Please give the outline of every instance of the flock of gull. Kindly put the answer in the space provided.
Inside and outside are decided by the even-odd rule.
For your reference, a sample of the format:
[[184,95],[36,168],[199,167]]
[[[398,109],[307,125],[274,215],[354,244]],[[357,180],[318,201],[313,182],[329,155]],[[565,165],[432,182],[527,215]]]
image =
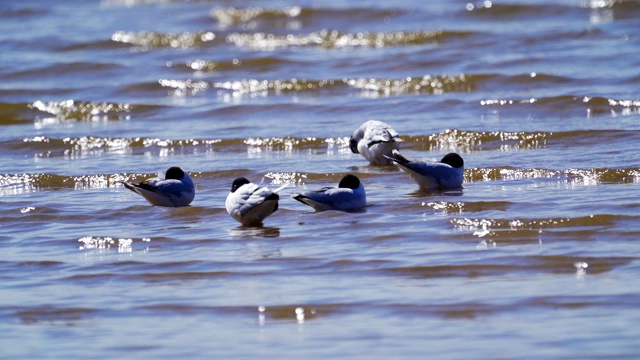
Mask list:
[[[373,165],[387,165],[396,164],[404,171],[424,190],[439,188],[453,189],[462,187],[464,167],[463,159],[457,153],[449,153],[439,161],[427,161],[407,159],[399,151],[399,144],[403,141],[395,130],[385,123],[377,120],[369,120],[354,131],[350,138],[350,148],[353,153],[362,155]],[[226,209],[230,216],[245,226],[260,226],[265,218],[278,210],[279,193],[286,185],[274,190],[252,183],[243,176],[234,180],[226,200]],[[171,167],[162,175],[138,183],[123,182],[125,187],[142,196],[153,206],[175,207],[188,206],[195,198],[195,186],[189,175],[179,167]],[[292,198],[319,211],[328,210],[350,211],[360,209],[366,206],[366,195],[364,187],[357,176],[348,173],[342,178],[337,187],[324,187],[317,190],[291,194]]]

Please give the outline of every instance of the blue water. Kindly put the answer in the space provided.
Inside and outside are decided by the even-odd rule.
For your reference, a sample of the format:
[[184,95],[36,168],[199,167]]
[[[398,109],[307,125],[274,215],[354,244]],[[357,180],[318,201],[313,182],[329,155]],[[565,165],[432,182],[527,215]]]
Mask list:
[[[341,2],[87,1],[61,0],[0,3],[0,246],[0,357],[16,359],[51,358],[267,358],[290,359],[363,358],[523,358],[638,358],[640,288],[635,283],[639,272],[640,99],[637,92],[640,46],[637,35],[638,1],[519,1]],[[463,191],[423,191],[396,166],[374,166],[348,149],[348,136],[368,118],[389,122],[402,136],[401,152],[409,158],[439,159],[448,152],[459,152],[466,162]],[[284,184],[278,211],[265,220],[264,227],[243,228],[226,213],[224,203],[234,178],[241,176],[274,189]],[[192,206],[180,208],[153,207],[121,183],[148,178],[177,165],[189,172],[197,187]],[[291,193],[336,185],[345,173],[356,174],[365,186],[368,206],[362,212],[314,211],[290,198]]]

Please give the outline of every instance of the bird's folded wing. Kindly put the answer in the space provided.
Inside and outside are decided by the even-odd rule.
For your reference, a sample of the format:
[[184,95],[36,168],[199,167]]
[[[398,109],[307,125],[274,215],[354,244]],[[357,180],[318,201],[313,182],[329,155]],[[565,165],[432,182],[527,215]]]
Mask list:
[[384,127],[379,127],[369,127],[366,132],[365,137],[368,141],[369,146],[378,143],[383,143],[395,141],[400,138],[399,137],[398,133],[394,130],[390,128]]
[[157,182],[155,188],[160,192],[168,196],[176,196],[174,197],[180,196],[182,193],[190,191],[181,181],[173,179],[164,180]]
[[240,194],[242,196],[238,198],[239,211],[243,215],[252,208],[262,203],[266,200],[278,200],[278,195],[273,193],[272,191],[265,187],[260,188],[249,189],[246,193]]
[[446,179],[452,176],[452,171],[453,169],[450,165],[438,162],[418,162],[408,161],[410,162],[400,163],[400,164],[415,172],[424,176],[430,176],[436,179]]
[[141,194],[144,192],[158,194],[156,195],[169,196],[162,192],[158,187],[151,183],[147,180],[137,183],[132,183],[124,182],[123,185],[128,189],[134,192]]

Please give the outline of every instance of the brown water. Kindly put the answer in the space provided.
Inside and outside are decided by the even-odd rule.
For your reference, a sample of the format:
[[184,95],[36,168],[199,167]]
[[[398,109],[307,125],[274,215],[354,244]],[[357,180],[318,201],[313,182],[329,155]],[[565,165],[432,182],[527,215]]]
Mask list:
[[[239,358],[317,359],[336,358],[640,358],[640,260],[640,185],[639,3],[635,1],[396,2],[385,4],[350,2],[317,3],[178,1],[78,1],[3,2],[0,6],[0,156],[0,358]],[[372,166],[348,149],[348,135],[368,118],[387,121],[403,136],[402,152],[410,158],[438,158],[453,150],[465,158],[465,182],[463,191],[423,192],[396,166]],[[234,178],[241,175],[274,188],[286,183],[279,209],[261,228],[241,228],[226,212],[223,204]],[[147,178],[176,164],[189,171],[196,184],[196,198],[189,208],[153,208],[119,182]],[[367,189],[368,207],[360,213],[316,212],[288,197],[292,192],[336,184],[345,173],[356,173]]]

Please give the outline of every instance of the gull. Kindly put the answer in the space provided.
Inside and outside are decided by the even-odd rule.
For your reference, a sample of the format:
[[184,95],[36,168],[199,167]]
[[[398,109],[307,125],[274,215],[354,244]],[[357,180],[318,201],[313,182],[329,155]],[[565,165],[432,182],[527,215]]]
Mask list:
[[462,157],[455,153],[450,153],[446,155],[439,161],[424,161],[407,159],[397,150],[393,150],[392,156],[388,158],[394,161],[399,167],[409,175],[422,189],[445,188],[461,188],[463,180],[464,164]]
[[150,204],[155,206],[176,207],[188,206],[193,200],[195,196],[195,188],[190,176],[179,167],[170,167],[165,174],[159,173],[158,177],[150,178],[138,183],[126,182],[122,184],[128,189],[144,197]]
[[278,209],[278,204],[279,196],[277,192],[287,185],[283,186],[273,191],[267,188],[252,183],[244,177],[239,177],[234,180],[232,184],[231,190],[226,199],[225,205],[228,213],[237,221],[246,226],[257,226],[261,225],[264,219],[273,213]]
[[391,126],[384,122],[375,120],[369,120],[361,125],[359,128],[354,131],[350,138],[350,149],[355,154],[359,153],[368,160],[372,165],[389,165],[393,163],[388,157],[394,149],[399,150],[399,144],[402,140],[397,133]]
[[358,177],[348,174],[342,178],[337,187],[325,187],[318,190],[310,191],[299,194],[297,193],[291,194],[294,199],[314,208],[316,211],[331,210],[355,210],[366,206],[366,196],[364,188]]

